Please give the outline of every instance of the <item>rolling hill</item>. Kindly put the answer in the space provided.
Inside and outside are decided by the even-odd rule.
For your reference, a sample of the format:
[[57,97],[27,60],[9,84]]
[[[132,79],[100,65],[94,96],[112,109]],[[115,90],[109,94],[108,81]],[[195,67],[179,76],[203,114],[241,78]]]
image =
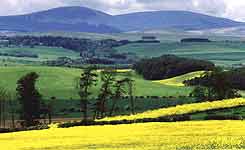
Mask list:
[[[48,99],[53,96],[57,97],[59,99],[79,99],[79,95],[77,94],[76,85],[76,80],[81,74],[82,70],[78,69],[67,68],[49,67],[28,66],[24,66],[20,67],[0,67],[0,77],[6,77],[0,81],[0,86],[4,87],[12,93],[15,94],[16,84],[18,79],[24,75],[30,72],[34,72],[39,73],[40,77],[38,81],[37,86],[44,99]],[[132,77],[135,81],[135,85],[138,87],[135,90],[135,95],[152,96],[188,96],[192,89],[191,87],[178,87],[165,85],[144,80],[142,77],[134,73],[133,72]],[[102,86],[100,80],[97,85],[93,90],[93,95],[97,95],[99,91],[99,87]],[[119,78],[125,77],[121,69],[121,74],[118,75],[118,79]]]
[[0,30],[13,31],[43,32],[57,31],[78,32],[105,33],[113,33],[133,31],[138,31],[160,29],[194,30],[221,28],[234,27],[243,25],[243,23],[234,21],[227,19],[214,17],[196,13],[184,11],[156,11],[142,12],[112,16],[103,12],[84,7],[63,7],[52,9],[45,11],[28,14],[24,15],[10,16],[0,16]]

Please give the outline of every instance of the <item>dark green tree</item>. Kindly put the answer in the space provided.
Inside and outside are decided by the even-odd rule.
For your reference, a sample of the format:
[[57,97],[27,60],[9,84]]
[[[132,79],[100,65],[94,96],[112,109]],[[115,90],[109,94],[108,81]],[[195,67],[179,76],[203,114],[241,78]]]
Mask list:
[[36,82],[39,77],[39,76],[37,73],[33,72],[31,72],[20,78],[17,83],[17,98],[19,101],[22,108],[22,119],[24,120],[25,126],[29,126],[36,125],[35,120],[40,118],[40,111],[41,95],[37,89],[36,88]]
[[90,96],[92,95],[91,88],[96,85],[97,79],[97,75],[98,74],[94,73],[94,69],[91,67],[84,69],[83,73],[82,73],[80,78],[79,79],[79,88],[80,104],[80,108],[83,113],[83,121],[86,123],[88,120],[88,107]]
[[7,93],[6,89],[2,88],[0,88],[0,127],[2,124],[5,129],[6,114],[6,103],[9,97],[8,96],[8,91]]
[[114,81],[115,81],[115,77],[116,73],[114,70],[110,69],[106,69],[106,70],[101,71],[101,79],[102,83],[96,105],[95,117],[98,118],[103,118],[106,112],[106,102],[111,96],[112,98],[113,93],[113,89],[112,89]]
[[125,82],[126,84],[125,79],[121,79],[123,80],[117,80],[114,86],[115,90],[113,94],[112,101],[112,106],[110,112],[110,114],[108,115],[112,116],[114,111],[115,111],[115,108],[118,101],[122,96],[126,94],[125,84]]
[[209,96],[208,92],[208,88],[203,86],[196,86],[192,92],[190,94],[191,97],[195,97],[196,98],[200,101],[203,101],[208,99],[208,94]]
[[[206,97],[206,100],[219,100],[231,98],[240,97],[237,90],[233,88],[232,82],[230,80],[229,74],[221,68],[216,68],[212,71],[208,72],[207,71],[203,77],[195,79],[192,79],[194,80],[189,82],[201,82],[198,84],[204,87],[200,88],[200,86],[197,86],[192,93],[197,93],[195,94],[198,98],[201,94],[203,98]],[[198,94],[199,91],[199,96]],[[202,95],[205,94],[207,95]]]
[[133,96],[135,88],[134,90],[135,86],[134,85],[134,80],[133,80],[130,78],[126,78],[124,79],[126,83],[128,86],[128,92],[131,108],[131,113],[134,114],[135,114],[135,107],[134,96]]

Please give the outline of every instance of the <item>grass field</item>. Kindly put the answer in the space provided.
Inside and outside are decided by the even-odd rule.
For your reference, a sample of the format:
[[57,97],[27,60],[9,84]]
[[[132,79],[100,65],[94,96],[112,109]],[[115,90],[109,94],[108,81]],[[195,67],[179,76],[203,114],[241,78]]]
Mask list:
[[[0,86],[2,86],[13,92],[15,92],[17,80],[22,76],[32,71],[37,72],[40,76],[37,86],[44,98],[48,99],[53,96],[57,97],[57,99],[77,99],[79,98],[77,93],[75,81],[81,74],[82,70],[78,69],[65,68],[51,67],[34,67],[22,66],[20,67],[0,67]],[[154,82],[144,80],[142,77],[133,73],[132,77],[135,81],[135,91],[134,95],[139,96],[180,96],[184,96],[189,94],[192,89],[191,87],[182,87],[163,85],[159,83],[152,83]],[[98,94],[99,88],[101,84],[100,80],[97,85],[93,90],[94,95]],[[121,78],[129,75],[127,73],[123,73],[119,73],[118,78]]]
[[160,56],[164,54],[172,54],[185,57],[200,59],[208,60],[212,61],[218,65],[226,66],[230,66],[233,64],[245,63],[245,58],[243,57],[245,53],[245,43],[243,42],[222,42],[200,43],[189,43],[171,42],[165,43],[167,42],[164,42],[159,44],[159,43],[155,44],[149,43],[141,44],[143,43],[137,44],[130,44],[116,48],[117,51],[121,53],[125,53],[129,52],[136,53],[138,56],[143,57],[153,57]]
[[4,47],[0,48],[0,52],[3,53],[8,53],[23,52],[27,53],[36,54],[40,57],[36,58],[30,58],[24,57],[20,58],[12,57],[0,56],[0,59],[3,60],[7,61],[9,59],[15,60],[20,62],[23,61],[29,61],[33,62],[50,60],[54,60],[58,58],[59,57],[79,58],[79,54],[80,53],[76,52],[62,48],[50,47],[44,47],[38,46],[40,47],[29,48],[31,47],[14,47],[8,48]]
[[99,150],[171,150],[169,149],[178,150],[198,150],[203,149],[212,150],[217,149],[221,150],[228,149],[245,149],[245,126],[244,121],[199,121],[195,122],[160,123],[152,123],[136,124],[126,125],[104,126],[77,127],[65,129],[53,128],[46,130],[21,132],[4,134],[0,134],[1,149],[16,150],[90,150],[94,149]]
[[195,103],[191,104],[179,105],[180,106],[166,108],[158,109],[141,113],[135,115],[125,116],[119,116],[106,118],[96,121],[105,121],[130,120],[134,120],[152,118],[157,118],[166,116],[177,115],[181,115],[185,114],[196,113],[211,110],[223,109],[228,108],[232,108],[236,107],[245,106],[245,99],[243,98],[239,98],[235,99],[232,99],[219,101],[209,102]]
[[20,36],[26,35],[41,36],[58,36],[69,37],[94,39],[98,40],[105,39],[127,40],[133,40],[131,41],[139,40],[144,36],[156,36],[158,40],[162,41],[163,42],[174,42],[179,41],[184,38],[194,38],[192,37],[201,38],[208,38],[214,41],[224,41],[229,40],[236,41],[240,41],[244,39],[243,37],[235,36],[230,36],[224,35],[226,36],[220,35],[213,35],[215,34],[209,35],[204,35],[194,34],[190,32],[185,32],[178,30],[177,31],[168,29],[169,30],[161,30],[152,32],[136,33],[132,32],[128,33],[122,33],[102,34],[95,33],[75,32],[51,32],[43,33],[45,32],[27,33],[15,33]]

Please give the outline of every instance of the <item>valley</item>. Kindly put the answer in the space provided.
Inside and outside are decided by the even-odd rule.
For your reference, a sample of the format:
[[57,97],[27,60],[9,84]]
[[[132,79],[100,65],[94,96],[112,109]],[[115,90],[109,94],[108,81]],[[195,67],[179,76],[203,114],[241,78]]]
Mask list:
[[[245,24],[242,19],[222,18],[227,16],[198,11],[185,11],[189,9],[158,10],[146,9],[143,11],[129,11],[112,14],[101,9],[97,9],[79,6],[61,5],[62,7],[48,9],[4,16],[0,14],[0,145],[3,150],[88,150],[94,149],[103,150],[172,150],[192,150],[245,149],[245,33]],[[147,2],[141,1],[137,8],[144,8],[142,4]],[[126,1],[119,1],[126,6]],[[117,6],[111,2],[110,7]],[[115,11],[115,9],[107,7],[111,11]],[[198,0],[194,6],[199,6]],[[103,5],[101,1],[98,5]],[[139,0],[134,2],[139,4]]]

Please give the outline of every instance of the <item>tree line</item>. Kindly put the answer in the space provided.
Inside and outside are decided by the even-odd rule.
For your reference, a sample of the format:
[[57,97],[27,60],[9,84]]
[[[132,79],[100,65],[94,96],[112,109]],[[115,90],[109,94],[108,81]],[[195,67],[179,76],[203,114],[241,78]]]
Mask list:
[[[134,103],[134,99],[133,95],[135,87],[134,82],[130,77],[130,75],[124,78],[117,79],[117,72],[112,69],[105,69],[101,71],[100,76],[97,72],[94,67],[89,67],[84,69],[80,77],[76,81],[76,89],[80,98],[80,111],[82,115],[82,121],[85,125],[88,121],[92,121],[99,118],[103,118],[107,116],[112,116],[116,111],[117,101],[124,96],[130,97],[128,102],[130,105],[132,115],[135,113]],[[15,114],[18,113],[20,119],[23,120],[20,124],[24,127],[35,126],[40,124],[41,115],[48,116],[49,120],[49,123],[51,123],[52,115],[52,102],[57,98],[52,97],[49,103],[42,101],[42,96],[36,87],[36,83],[39,79],[39,75],[35,72],[31,72],[21,77],[17,82],[17,89],[16,87],[17,95],[13,97],[9,91],[3,88],[0,89],[0,127],[2,124],[5,128],[5,124],[7,113],[6,109],[10,109],[13,129],[15,126]],[[101,85],[95,103],[92,103],[95,93],[93,93],[95,87],[99,81]],[[109,109],[107,104],[110,99],[113,103]],[[11,108],[6,108],[7,103],[11,103]],[[20,106],[20,108],[16,108],[16,104]],[[14,103],[18,101],[18,104]]]
[[243,69],[239,69],[228,71],[226,71],[221,68],[217,67],[213,71],[204,73],[201,77],[197,77],[189,80],[184,81],[185,86],[196,86],[191,94],[191,96],[193,96],[198,98],[201,100],[219,100],[232,98],[241,97],[241,96],[238,91],[238,89],[244,86],[244,84],[243,86],[244,81],[240,79],[245,79],[244,76],[244,67]]
[[99,50],[110,49],[113,47],[124,45],[129,43],[129,41],[125,40],[121,41],[117,41],[112,39],[99,40],[83,39],[77,38],[73,38],[57,36],[15,36],[13,37],[0,37],[1,40],[6,40],[7,42],[8,40],[7,45],[26,46],[34,47],[35,46],[41,46],[56,47],[60,47],[74,51],[78,52]]
[[193,59],[188,58],[184,58],[173,55],[162,55],[164,56],[147,59],[143,59],[134,64],[134,69],[135,69],[137,73],[142,74],[145,79],[150,80],[160,80],[173,77],[195,71],[210,70],[214,69],[215,65],[212,63],[208,61]]

